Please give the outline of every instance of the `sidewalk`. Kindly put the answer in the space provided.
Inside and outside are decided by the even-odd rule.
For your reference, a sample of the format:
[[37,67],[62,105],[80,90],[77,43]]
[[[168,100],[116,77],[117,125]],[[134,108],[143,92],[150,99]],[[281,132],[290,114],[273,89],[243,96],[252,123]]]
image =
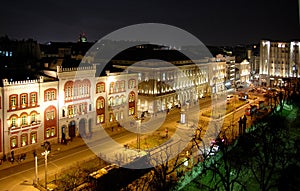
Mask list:
[[[66,150],[74,148],[85,144],[81,137],[75,137],[74,139],[67,144],[58,144],[60,143],[51,144],[51,149],[50,156],[56,153],[65,151]],[[2,163],[0,166],[0,170],[18,166],[18,165],[22,165],[22,163],[33,162],[34,160],[34,158],[33,151],[26,153],[26,159],[22,161],[9,162],[9,161],[2,162]],[[41,158],[41,153],[45,151],[44,150],[42,147],[39,147],[36,151],[38,158]]]

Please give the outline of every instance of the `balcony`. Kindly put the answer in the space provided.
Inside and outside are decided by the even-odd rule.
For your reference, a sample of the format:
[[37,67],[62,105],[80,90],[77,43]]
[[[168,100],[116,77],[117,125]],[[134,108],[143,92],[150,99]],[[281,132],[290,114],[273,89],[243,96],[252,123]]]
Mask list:
[[28,125],[19,126],[17,127],[15,126],[9,127],[9,131],[10,133],[14,133],[20,131],[26,130],[33,129],[37,128],[41,126],[41,121],[39,120],[37,121],[35,121]]

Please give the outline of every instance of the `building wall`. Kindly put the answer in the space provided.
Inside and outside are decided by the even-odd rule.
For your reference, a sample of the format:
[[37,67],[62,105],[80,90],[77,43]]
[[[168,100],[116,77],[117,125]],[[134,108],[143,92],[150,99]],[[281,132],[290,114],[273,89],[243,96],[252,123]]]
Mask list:
[[300,65],[300,57],[299,53],[300,49],[300,43],[295,41],[289,42],[273,42],[266,40],[262,40],[260,46],[260,84],[269,86],[284,85],[285,81],[281,78],[298,77],[299,75],[299,71],[298,69]]
[[[41,143],[45,140],[45,134],[46,124],[47,124],[44,120],[44,107],[48,105],[43,101],[44,95],[44,88],[52,85],[44,82],[42,76],[40,79],[32,80],[18,81],[10,82],[6,79],[3,79],[3,89],[2,96],[4,100],[2,109],[3,115],[3,147],[3,153],[10,153],[13,149],[16,154],[22,152],[26,152],[35,148],[39,147]],[[56,138],[55,128],[53,136],[47,137],[47,140],[51,141]],[[57,82],[53,82],[52,86],[57,89]],[[52,103],[52,107],[55,108],[57,107],[57,103]]]
[[[35,80],[16,81],[10,82],[6,79],[3,79],[3,87],[0,87],[1,92],[0,99],[0,124],[1,128],[0,133],[0,153],[9,155],[12,150],[17,154],[28,152],[41,146],[45,141],[54,142],[59,142],[77,136],[90,136],[98,128],[104,128],[111,127],[117,124],[123,124],[131,120],[135,120],[137,115],[137,74],[110,74],[109,76],[95,77],[96,67],[92,66],[79,68],[63,68],[58,65],[57,72],[57,80],[45,81],[43,76]],[[98,97],[103,97],[105,106],[103,112],[106,114],[105,119],[101,124],[97,120],[98,115],[97,102]],[[122,90],[117,90],[122,86],[109,87],[112,82],[116,83],[124,80],[124,86]],[[105,84],[105,91],[101,92],[97,92],[97,82],[101,82]],[[114,103],[109,99],[114,97]],[[34,92],[35,96],[31,97]],[[121,96],[123,99],[120,103]]]
[[80,135],[83,136],[89,136],[92,132],[92,126],[94,119],[94,115],[95,111],[94,106],[94,95],[95,89],[94,85],[95,79],[95,73],[96,69],[94,66],[73,68],[64,68],[61,66],[57,66],[57,71],[59,83],[59,123],[58,134],[59,132],[58,140],[60,141],[75,137]]
[[138,62],[138,66],[132,65],[129,68],[121,64],[127,64],[126,61],[115,61],[115,67],[124,69],[129,73],[134,73],[138,75],[138,90],[139,94],[138,105],[138,109],[139,115],[143,112],[155,113],[176,107],[180,107],[188,103],[191,104],[196,104],[198,99],[224,90],[225,62],[218,62],[207,60],[205,62],[201,61],[194,63],[188,60],[171,62],[173,65],[163,62],[149,61]]

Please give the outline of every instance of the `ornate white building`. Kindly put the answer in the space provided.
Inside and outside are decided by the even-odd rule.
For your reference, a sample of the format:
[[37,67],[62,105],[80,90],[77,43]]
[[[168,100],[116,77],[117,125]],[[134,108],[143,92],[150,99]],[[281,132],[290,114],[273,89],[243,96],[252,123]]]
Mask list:
[[96,77],[96,65],[89,65],[80,67],[66,67],[58,66],[56,71],[45,72],[53,77],[40,76],[37,80],[11,81],[7,79],[3,79],[3,84],[0,88],[1,92],[0,97],[0,125],[1,129],[0,144],[0,155],[7,154],[14,150],[16,154],[28,152],[38,147],[46,141],[53,142],[59,142],[77,136],[89,136],[98,128],[107,128],[129,120],[135,118],[137,113],[137,74],[127,74],[109,73],[105,76]]
[[154,113],[172,108],[173,107],[180,107],[188,103],[191,104],[196,104],[199,98],[224,91],[224,84],[226,64],[225,62],[215,62],[215,59],[206,59],[204,60],[200,60],[195,63],[189,60],[173,61],[169,63],[161,61],[143,61],[135,63],[134,61],[117,60],[113,60],[114,67],[122,69],[129,73],[136,73],[138,76],[138,91],[139,95],[138,100],[138,110],[140,113],[146,111],[150,113]]

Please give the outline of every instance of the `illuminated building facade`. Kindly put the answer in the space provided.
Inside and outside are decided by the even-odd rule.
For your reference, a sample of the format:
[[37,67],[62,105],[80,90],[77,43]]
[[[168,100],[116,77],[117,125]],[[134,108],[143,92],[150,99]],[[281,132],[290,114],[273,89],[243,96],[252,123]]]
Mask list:
[[57,139],[58,123],[57,117],[58,115],[58,105],[57,101],[58,97],[57,90],[57,82],[55,79],[45,81],[42,75],[39,79],[19,81],[10,81],[6,79],[1,80],[3,84],[1,97],[2,101],[1,113],[2,111],[1,119],[2,135],[3,135],[1,143],[2,153],[10,153],[11,150],[17,151],[22,150],[22,152],[26,152],[35,148],[45,141],[52,141]]
[[113,60],[114,67],[122,69],[129,73],[136,73],[138,76],[138,91],[139,97],[137,106],[139,113],[146,111],[151,114],[169,109],[173,107],[180,107],[187,104],[187,103],[191,105],[196,104],[200,98],[224,91],[225,62],[214,62],[216,60],[206,59],[204,60],[200,60],[195,63],[193,63],[189,60],[172,61],[171,64],[163,61],[143,61],[135,63],[132,61],[130,66],[125,66],[130,61],[118,60]]
[[241,63],[237,63],[239,64],[239,79],[241,83],[248,83],[250,80],[250,66],[249,61],[245,59],[245,61],[244,59]]
[[260,84],[268,86],[281,86],[285,84],[284,78],[299,77],[299,68],[300,62],[299,64],[300,56],[299,52],[300,50],[300,42],[296,41],[288,42],[273,42],[266,40],[262,40],[260,43],[260,66],[259,70],[260,76]]
[[15,81],[4,79],[2,81],[0,100],[0,124],[1,128],[0,135],[0,154],[8,154],[13,150],[16,154],[28,152],[38,147],[46,141],[53,142],[62,142],[76,136],[89,136],[98,128],[107,128],[135,117],[137,113],[137,74],[126,74],[110,73],[106,76],[95,77],[96,69],[96,65],[87,65],[82,67],[69,67],[57,66],[57,71],[48,71],[46,75],[41,76],[37,79],[33,80]]

